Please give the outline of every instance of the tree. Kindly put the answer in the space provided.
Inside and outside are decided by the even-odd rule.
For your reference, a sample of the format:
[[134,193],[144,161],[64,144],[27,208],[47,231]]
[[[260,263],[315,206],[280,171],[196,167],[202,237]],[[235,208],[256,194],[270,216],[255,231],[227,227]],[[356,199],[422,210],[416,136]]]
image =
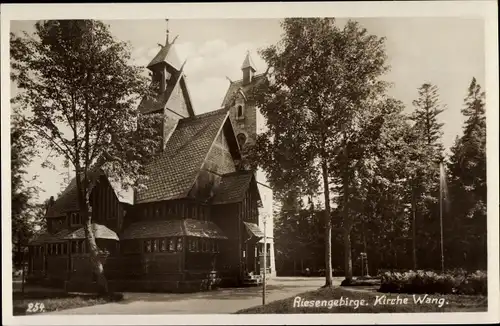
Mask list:
[[40,222],[40,217],[37,213],[37,206],[33,201],[36,197],[38,193],[38,187],[29,184],[25,178],[27,173],[26,169],[32,162],[37,153],[34,139],[27,128],[17,111],[13,111],[10,134],[11,140],[11,209],[12,233],[13,247],[15,250],[13,257],[13,266],[20,266],[22,262],[25,247],[34,233],[37,226]]
[[[428,252],[434,252],[438,250],[439,224],[439,164],[444,158],[443,147],[441,141],[443,123],[438,122],[437,117],[445,110],[445,106],[440,103],[438,87],[430,83],[424,83],[418,90],[418,98],[412,102],[415,108],[410,118],[414,122],[413,133],[410,137],[413,145],[412,155],[415,160],[411,164],[408,177],[410,192],[409,196],[412,209],[413,221],[412,225],[413,233],[412,237],[413,245],[414,268],[417,268],[417,258],[419,251],[425,259],[423,267],[435,267],[434,256],[429,256]],[[418,242],[418,238],[427,240],[424,242]]]
[[451,215],[454,219],[451,224],[452,228],[448,233],[455,235],[451,241],[452,248],[462,248],[463,255],[455,257],[455,261],[462,262],[464,259],[471,268],[486,268],[486,215],[487,191],[486,168],[486,128],[485,105],[485,94],[474,77],[468,89],[467,95],[464,100],[464,107],[461,111],[466,118],[463,128],[463,135],[457,139],[451,150],[452,154],[449,161],[451,199],[453,204]]
[[365,112],[371,107],[366,103],[384,90],[386,84],[378,79],[387,69],[384,39],[369,34],[355,22],[350,21],[342,28],[336,25],[334,18],[310,19],[290,18],[283,21],[281,25],[284,31],[281,41],[259,52],[269,67],[268,74],[269,82],[264,84],[257,90],[256,101],[266,119],[268,130],[258,138],[256,148],[257,158],[266,172],[273,187],[277,189],[296,188],[304,195],[322,193],[324,198],[326,286],[332,286],[332,264],[331,239],[332,235],[331,206],[332,198],[330,191],[333,181],[329,164],[341,154],[352,137],[356,137],[360,122],[365,120]]
[[429,83],[424,83],[418,90],[418,98],[412,102],[415,108],[415,109],[412,115],[412,119],[415,123],[415,129],[419,131],[429,146],[432,146],[438,155],[442,155],[443,148],[440,142],[443,133],[442,130],[443,123],[438,123],[437,116],[446,109],[441,104],[439,100],[439,90],[437,86]]
[[75,170],[79,210],[84,219],[84,230],[90,254],[90,261],[102,291],[108,292],[107,284],[103,271],[102,257],[91,229],[91,215],[89,211],[89,191],[96,181],[96,171],[104,170],[109,178],[119,180],[125,186],[139,187],[144,176],[144,163],[148,161],[159,146],[160,138],[154,127],[158,122],[158,115],[144,116],[139,113],[136,106],[139,99],[150,94],[146,79],[142,77],[140,68],[129,64],[130,52],[128,45],[113,38],[108,26],[99,21],[89,20],[53,20],[36,22],[34,38],[26,33],[22,36],[11,35],[12,77],[22,91],[12,100],[31,113],[25,116],[25,121],[36,134],[41,145],[69,162]]

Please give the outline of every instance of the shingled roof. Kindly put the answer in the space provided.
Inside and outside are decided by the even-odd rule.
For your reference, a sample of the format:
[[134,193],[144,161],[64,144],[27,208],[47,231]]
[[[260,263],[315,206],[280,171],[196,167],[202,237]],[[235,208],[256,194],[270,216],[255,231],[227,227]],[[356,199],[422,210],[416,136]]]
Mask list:
[[178,70],[180,70],[181,64],[179,59],[174,48],[174,42],[171,43],[161,47],[160,51],[157,54],[147,66],[147,68],[149,68],[159,63],[160,63],[164,62],[169,64],[173,67]]
[[138,191],[136,195],[136,203],[142,203],[182,198],[186,196],[194,183],[196,177],[199,172],[213,142],[224,124],[228,116],[228,109],[221,109],[196,116],[179,120],[178,125],[167,143],[165,148],[159,157],[146,166],[146,174],[151,177],[145,183],[146,189]]
[[182,220],[166,220],[144,221],[133,223],[124,230],[120,237],[121,240],[148,238],[158,238],[169,237],[188,236],[221,239],[227,239],[227,238],[219,227],[215,223],[208,221],[203,221],[191,219],[184,219]]
[[[91,224],[91,229],[93,234],[96,239],[104,239],[119,240],[119,239],[116,233],[105,226],[100,224],[94,223]],[[70,240],[79,239],[84,239],[86,238],[84,228],[82,227],[75,231],[65,236],[64,239]]]
[[252,82],[248,84],[244,84],[242,79],[235,81],[231,81],[221,106],[230,106],[232,105],[231,101],[235,98],[236,94],[241,90],[244,95],[248,97],[251,93],[253,88],[261,83],[266,80],[266,73],[256,75],[252,78]]
[[46,243],[53,243],[64,242],[66,241],[65,237],[69,235],[72,231],[68,229],[63,229],[53,234],[46,232],[40,234],[33,239],[29,244],[32,245],[38,245]]
[[[223,175],[220,182],[215,191],[215,195],[212,199],[212,204],[226,204],[239,202],[243,200],[246,192],[252,186],[252,182],[255,182],[254,186],[256,186],[255,179],[253,172],[249,171],[238,171]],[[258,195],[258,187],[255,188]]]

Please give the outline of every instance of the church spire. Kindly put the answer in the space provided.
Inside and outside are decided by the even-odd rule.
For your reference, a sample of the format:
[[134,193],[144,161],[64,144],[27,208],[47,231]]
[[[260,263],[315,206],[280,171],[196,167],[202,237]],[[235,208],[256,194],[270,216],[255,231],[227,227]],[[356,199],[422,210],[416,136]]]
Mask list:
[[255,66],[250,56],[250,51],[247,51],[245,58],[242,64],[241,69],[243,73],[243,84],[248,84],[252,82],[253,76],[256,70]]
[[253,70],[254,73],[256,70],[255,66],[252,59],[251,60],[250,51],[247,51],[246,55],[241,67],[242,70],[249,69]]

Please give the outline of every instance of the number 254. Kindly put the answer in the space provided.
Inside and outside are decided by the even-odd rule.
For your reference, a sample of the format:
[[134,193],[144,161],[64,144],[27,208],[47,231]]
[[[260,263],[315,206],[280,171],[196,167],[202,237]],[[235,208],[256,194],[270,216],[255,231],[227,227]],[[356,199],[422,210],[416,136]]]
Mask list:
[[43,312],[45,309],[44,304],[39,302],[35,302],[37,303],[29,303],[26,312],[31,313]]

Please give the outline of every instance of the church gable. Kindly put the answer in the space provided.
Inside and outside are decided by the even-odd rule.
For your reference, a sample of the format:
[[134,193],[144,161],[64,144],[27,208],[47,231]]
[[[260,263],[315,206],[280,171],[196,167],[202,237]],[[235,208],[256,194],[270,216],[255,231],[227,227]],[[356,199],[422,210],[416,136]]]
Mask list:
[[182,198],[187,197],[196,180],[198,175],[213,144],[223,124],[227,119],[227,110],[219,110],[192,117],[179,120],[175,130],[165,146],[165,150],[161,153],[159,157],[146,166],[146,174],[150,177],[145,183],[145,189],[137,192],[136,203],[143,203]]
[[225,134],[223,130],[221,130],[218,135],[212,146],[208,155],[204,163],[203,168],[217,173],[222,174],[233,172],[236,170],[234,159],[231,153],[229,145]]
[[188,96],[187,92],[183,91],[182,85],[186,83],[180,83],[185,77],[181,76],[171,91],[168,97],[165,108],[167,110],[173,111],[179,115],[184,117],[188,117],[193,115],[190,99],[187,98]]
[[202,167],[190,192],[190,197],[205,201],[212,197],[214,189],[220,181],[220,176],[237,171],[237,165],[241,158],[239,149],[230,120],[227,116],[225,120],[221,126],[216,138],[215,138],[203,163]]

